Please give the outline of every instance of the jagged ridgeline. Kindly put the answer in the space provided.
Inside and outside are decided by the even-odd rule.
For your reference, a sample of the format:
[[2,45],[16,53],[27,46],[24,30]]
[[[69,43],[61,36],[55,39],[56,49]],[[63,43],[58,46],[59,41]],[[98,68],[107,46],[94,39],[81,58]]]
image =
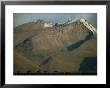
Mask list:
[[[85,69],[80,66],[82,66],[82,62],[85,61],[85,57],[88,61],[89,59],[89,57],[93,57],[91,61],[97,61],[97,37],[96,28],[93,27],[89,22],[84,19],[80,19],[75,21],[71,20],[66,21],[68,22],[61,23],[57,23],[53,24],[40,19],[35,22],[31,22],[23,24],[19,26],[14,29],[14,74],[48,74],[71,73],[71,74],[84,72],[85,71],[87,73],[96,73],[96,63],[94,68],[90,66],[89,70],[86,71]],[[84,69],[84,71],[81,70]]]

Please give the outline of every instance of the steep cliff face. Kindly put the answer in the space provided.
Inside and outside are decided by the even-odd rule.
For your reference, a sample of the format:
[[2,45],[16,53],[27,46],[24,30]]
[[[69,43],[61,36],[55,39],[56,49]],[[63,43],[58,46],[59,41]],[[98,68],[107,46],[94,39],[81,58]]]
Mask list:
[[[97,37],[96,33],[95,35],[86,27],[78,20],[78,21],[68,24],[59,26],[55,26],[51,28],[45,28],[43,27],[43,23],[27,23],[20,26],[15,29],[14,34],[14,73],[20,72],[21,73],[25,73],[29,70],[31,73],[35,73],[40,72],[39,71],[43,73],[48,72],[46,73],[65,72],[69,72],[78,73],[79,71],[80,65],[84,58],[87,57],[96,57],[97,55]],[[27,61],[31,63],[30,66],[33,62],[34,68],[32,65],[28,70]],[[26,59],[23,59],[23,65],[24,66],[20,65],[20,61],[22,61],[22,57]],[[23,69],[27,69],[27,71],[25,70],[22,72]],[[20,56],[17,55],[19,54]],[[34,70],[32,69],[35,68]],[[21,63],[22,65],[22,62]]]

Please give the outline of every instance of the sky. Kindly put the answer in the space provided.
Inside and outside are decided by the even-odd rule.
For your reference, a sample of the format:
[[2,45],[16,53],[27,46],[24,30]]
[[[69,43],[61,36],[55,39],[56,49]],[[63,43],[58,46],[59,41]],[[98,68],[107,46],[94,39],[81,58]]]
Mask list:
[[65,22],[69,19],[76,20],[80,19],[82,17],[89,21],[93,26],[97,28],[97,14],[95,13],[14,13],[13,16],[13,26],[14,28],[22,24],[29,22],[35,22],[39,19],[41,19],[52,23],[55,24],[56,22],[61,23]]

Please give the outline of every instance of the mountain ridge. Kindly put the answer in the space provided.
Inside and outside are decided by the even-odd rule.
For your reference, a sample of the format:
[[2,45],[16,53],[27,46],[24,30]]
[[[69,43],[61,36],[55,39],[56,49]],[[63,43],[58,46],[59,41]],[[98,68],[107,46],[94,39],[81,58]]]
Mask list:
[[[53,71],[57,70],[61,72],[78,72],[80,65],[81,62],[85,56],[92,56],[96,57],[97,51],[95,47],[97,47],[97,38],[96,40],[97,35],[92,32],[78,20],[72,23],[64,25],[56,26],[45,28],[44,29],[42,22],[41,25],[38,21],[38,23],[30,23],[24,24],[17,29],[21,31],[15,31],[14,34],[14,50],[18,53],[22,53],[21,57],[22,56],[23,56],[28,59],[29,57],[32,62],[36,62],[37,65],[42,71],[45,70],[50,73],[55,72]],[[70,51],[69,48],[67,48],[72,46],[73,47]],[[16,58],[16,54],[14,59],[17,63]],[[22,68],[18,69],[19,71],[24,68],[20,67]],[[17,69],[15,65],[14,69]],[[79,46],[77,48],[76,44],[77,45]],[[15,73],[18,71],[14,71]],[[20,60],[18,59],[17,59],[18,61]],[[38,70],[38,68],[35,69]],[[75,43],[76,45],[74,45]],[[24,65],[25,67],[25,64]]]

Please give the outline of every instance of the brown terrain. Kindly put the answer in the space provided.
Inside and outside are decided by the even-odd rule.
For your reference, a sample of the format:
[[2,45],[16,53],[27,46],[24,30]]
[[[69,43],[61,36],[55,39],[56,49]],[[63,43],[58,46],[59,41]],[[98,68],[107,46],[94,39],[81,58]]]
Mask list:
[[[87,57],[97,57],[97,34],[93,35],[91,31],[89,30],[88,30],[79,20],[72,23],[66,25],[55,27],[55,26],[51,28],[45,28],[43,27],[44,21],[36,22],[32,22],[26,23],[15,28],[14,31],[14,72],[15,74],[26,73],[49,73],[67,72],[74,73],[79,73],[80,65],[86,56]],[[89,72],[95,73],[97,72],[92,70]],[[92,58],[95,59],[97,58]]]

